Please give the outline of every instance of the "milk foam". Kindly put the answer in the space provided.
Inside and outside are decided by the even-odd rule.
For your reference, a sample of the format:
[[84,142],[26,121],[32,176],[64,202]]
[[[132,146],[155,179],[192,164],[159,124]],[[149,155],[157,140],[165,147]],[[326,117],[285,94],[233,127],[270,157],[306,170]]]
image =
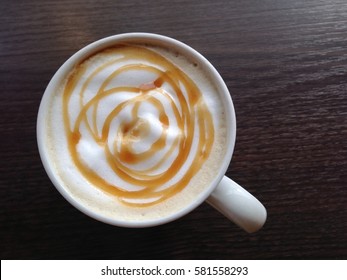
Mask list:
[[[209,157],[185,188],[172,197],[158,204],[146,207],[135,207],[123,204],[116,198],[97,188],[86,179],[76,167],[71,157],[66,138],[63,114],[63,96],[66,80],[52,97],[50,114],[47,120],[47,144],[51,152],[50,154],[61,183],[74,198],[99,213],[109,217],[116,217],[121,220],[150,220],[170,215],[189,204],[199,196],[215,177],[219,170],[225,154],[226,145],[226,124],[222,102],[218,95],[217,90],[202,69],[182,56],[174,54],[163,48],[150,47],[156,52],[166,57],[182,70],[193,80],[200,90],[212,116],[214,127],[214,142]],[[82,161],[92,170],[106,181],[116,185],[127,191],[139,191],[145,187],[127,182],[115,174],[106,159],[103,147],[99,145],[88,131],[87,124],[95,127],[98,135],[102,133],[103,127],[107,118],[117,106],[139,95],[139,93],[125,91],[108,95],[100,101],[96,113],[96,124],[93,123],[93,107],[88,108],[86,120],[81,126],[81,138],[77,145],[77,151]],[[108,77],[112,76],[114,69],[135,64],[148,63],[139,59],[129,60],[111,63],[120,58],[106,53],[93,56],[86,63],[86,72],[73,91],[68,107],[68,111],[70,118],[69,125],[73,128],[77,120],[81,105],[79,95],[88,78],[92,77],[83,95],[82,103],[87,104],[94,98],[95,94]],[[165,147],[146,160],[133,164],[125,164],[126,167],[139,171],[149,169],[157,165],[163,155],[167,153],[177,137],[181,137],[174,111],[166,95],[173,99],[179,113],[182,114],[182,109],[170,85],[164,83],[162,87],[148,90],[147,94],[156,98],[162,105],[170,121],[170,125],[167,129]],[[132,139],[132,146],[135,153],[142,153],[148,150],[151,146],[160,136],[163,130],[159,117],[160,113],[152,104],[145,101],[138,107],[138,116],[141,120],[141,125],[150,127],[149,132],[138,139]],[[110,80],[104,89],[104,93],[117,87],[137,87],[155,79],[157,75],[145,71],[131,70],[123,73]],[[122,123],[131,122],[133,106],[125,106],[119,113],[117,118],[111,121],[108,142],[112,153],[119,149],[120,143],[113,145],[119,136],[120,127]],[[192,142],[191,152],[177,174],[157,190],[163,190],[182,179],[186,171],[194,162],[194,156],[197,152],[200,131],[197,126]],[[176,147],[169,157],[157,168],[151,171],[150,175],[156,175],[168,170],[174,161],[179,151]],[[94,75],[96,70],[106,63],[111,65]],[[140,202],[151,202],[157,198],[143,198]],[[125,202],[138,201],[126,197]],[[183,87],[183,95],[187,98],[187,93]],[[150,65],[160,69],[160,65]]]

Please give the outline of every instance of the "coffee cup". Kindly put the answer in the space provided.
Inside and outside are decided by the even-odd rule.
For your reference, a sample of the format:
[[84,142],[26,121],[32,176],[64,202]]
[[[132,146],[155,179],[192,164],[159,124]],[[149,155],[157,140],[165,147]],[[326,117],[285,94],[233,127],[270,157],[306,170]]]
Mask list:
[[67,60],[58,70],[49,83],[42,98],[37,119],[37,138],[40,156],[44,167],[53,184],[66,200],[82,212],[95,219],[113,225],[127,227],[148,227],[167,223],[186,215],[205,201],[247,232],[255,232],[263,226],[267,215],[264,206],[252,195],[236,183],[224,175],[230,163],[236,138],[236,121],[234,107],[228,90],[220,75],[207,59],[186,44],[165,36],[148,33],[127,33],[108,37],[97,41],[83,48]]

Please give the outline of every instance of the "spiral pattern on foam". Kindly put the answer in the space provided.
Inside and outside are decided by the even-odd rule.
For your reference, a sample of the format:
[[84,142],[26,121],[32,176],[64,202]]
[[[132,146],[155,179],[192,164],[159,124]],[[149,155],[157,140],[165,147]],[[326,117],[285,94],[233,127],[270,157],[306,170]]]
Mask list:
[[[89,66],[97,56],[92,56],[76,66],[68,77],[63,94],[63,115],[68,146],[73,161],[83,176],[96,187],[118,198],[122,203],[132,206],[151,206],[169,198],[186,187],[192,178],[200,169],[209,155],[214,141],[214,131],[213,120],[201,92],[192,79],[172,62],[154,50],[146,47],[134,45],[119,45],[102,51],[103,56],[108,58],[91,71]],[[92,160],[88,161],[81,154],[81,147],[84,140],[101,152],[108,167],[117,178],[117,184],[106,178],[93,165]],[[78,107],[73,118],[72,112]]]

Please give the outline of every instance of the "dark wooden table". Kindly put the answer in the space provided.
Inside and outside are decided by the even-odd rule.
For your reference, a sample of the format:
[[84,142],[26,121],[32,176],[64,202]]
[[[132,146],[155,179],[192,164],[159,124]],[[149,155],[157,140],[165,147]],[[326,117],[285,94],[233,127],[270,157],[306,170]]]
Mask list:
[[[0,180],[0,254],[2,259],[325,259],[347,259],[347,4],[345,0],[277,1],[273,0],[231,1],[172,0],[168,1],[90,1],[75,0],[50,2],[41,0],[29,1],[2,0],[0,12],[0,86],[1,92],[0,113],[1,147]],[[235,152],[227,174],[257,196],[268,209],[268,220],[263,229],[256,234],[246,234],[206,204],[175,222],[153,228],[133,229],[115,227],[95,221],[76,210],[56,191],[42,167],[36,144],[36,117],[42,95],[51,77],[62,63],[76,51],[91,42],[109,35],[133,31],[152,32],[173,37],[187,43],[207,57],[220,72],[230,90],[237,114],[238,130]]]

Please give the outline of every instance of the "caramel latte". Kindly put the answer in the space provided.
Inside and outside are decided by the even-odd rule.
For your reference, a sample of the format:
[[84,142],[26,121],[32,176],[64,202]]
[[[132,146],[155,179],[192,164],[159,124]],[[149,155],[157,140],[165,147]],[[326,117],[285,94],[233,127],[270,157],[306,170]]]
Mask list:
[[49,107],[45,116],[45,136],[44,143],[47,148],[47,157],[60,184],[73,199],[91,211],[108,218],[123,221],[153,220],[171,215],[190,204],[208,188],[218,172],[224,159],[227,144],[225,111],[222,99],[213,80],[200,64],[177,51],[158,45],[132,42],[123,42],[95,52],[73,66],[61,80],[60,84],[49,98]]

